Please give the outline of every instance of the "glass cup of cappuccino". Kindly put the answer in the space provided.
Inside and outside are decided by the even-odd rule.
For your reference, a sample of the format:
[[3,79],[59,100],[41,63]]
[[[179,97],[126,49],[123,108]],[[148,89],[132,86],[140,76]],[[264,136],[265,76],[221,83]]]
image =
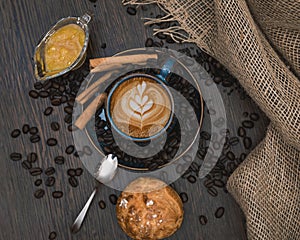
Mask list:
[[169,74],[174,62],[170,59],[162,68],[160,74],[154,75],[143,73],[136,73],[128,75],[118,80],[109,92],[106,104],[106,111],[108,119],[113,129],[117,134],[126,139],[136,142],[148,142],[158,137],[162,134],[168,132],[172,124],[174,109],[174,101],[166,80],[167,75]]

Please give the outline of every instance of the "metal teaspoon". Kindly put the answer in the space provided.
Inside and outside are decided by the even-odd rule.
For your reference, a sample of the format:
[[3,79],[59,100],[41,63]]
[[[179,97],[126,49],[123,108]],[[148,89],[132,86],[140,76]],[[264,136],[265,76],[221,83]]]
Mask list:
[[[118,161],[117,157],[112,158],[112,154],[109,154],[109,155],[105,157],[102,163],[98,169],[96,170],[95,177],[100,183],[106,183],[112,180],[115,175],[117,171]],[[78,232],[85,218],[87,212],[92,202],[92,201],[98,190],[100,184],[96,187],[95,187],[89,198],[81,211],[78,215],[73,224],[71,227],[71,232],[74,233]]]

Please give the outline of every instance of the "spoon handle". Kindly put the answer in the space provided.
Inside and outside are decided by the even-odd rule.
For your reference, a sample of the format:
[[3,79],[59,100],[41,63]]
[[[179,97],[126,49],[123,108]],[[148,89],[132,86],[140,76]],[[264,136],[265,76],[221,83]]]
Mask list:
[[97,186],[91,194],[88,200],[83,208],[75,220],[71,228],[71,231],[74,233],[78,232],[85,218],[87,212],[94,197],[97,192],[97,188],[98,190]]

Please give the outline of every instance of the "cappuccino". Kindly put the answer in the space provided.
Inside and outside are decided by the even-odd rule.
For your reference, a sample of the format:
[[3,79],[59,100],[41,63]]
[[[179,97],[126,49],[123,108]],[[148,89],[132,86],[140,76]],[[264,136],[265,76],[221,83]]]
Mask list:
[[110,107],[109,112],[110,110],[111,117],[114,123],[119,130],[128,135],[135,138],[145,138],[153,136],[163,129],[168,123],[172,113],[172,102],[169,94],[163,85],[149,77],[141,76],[135,76],[128,79],[121,83],[114,91],[111,98]]

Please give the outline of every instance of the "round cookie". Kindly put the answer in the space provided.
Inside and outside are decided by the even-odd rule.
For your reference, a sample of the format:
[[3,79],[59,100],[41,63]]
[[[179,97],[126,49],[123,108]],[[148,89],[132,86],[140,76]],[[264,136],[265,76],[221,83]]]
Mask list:
[[160,180],[154,178],[144,177],[135,180],[128,185],[121,194],[118,199],[116,210],[118,222],[125,233],[130,237],[134,239],[162,239],[171,236],[181,225],[183,218],[183,205],[181,200],[176,191]]

